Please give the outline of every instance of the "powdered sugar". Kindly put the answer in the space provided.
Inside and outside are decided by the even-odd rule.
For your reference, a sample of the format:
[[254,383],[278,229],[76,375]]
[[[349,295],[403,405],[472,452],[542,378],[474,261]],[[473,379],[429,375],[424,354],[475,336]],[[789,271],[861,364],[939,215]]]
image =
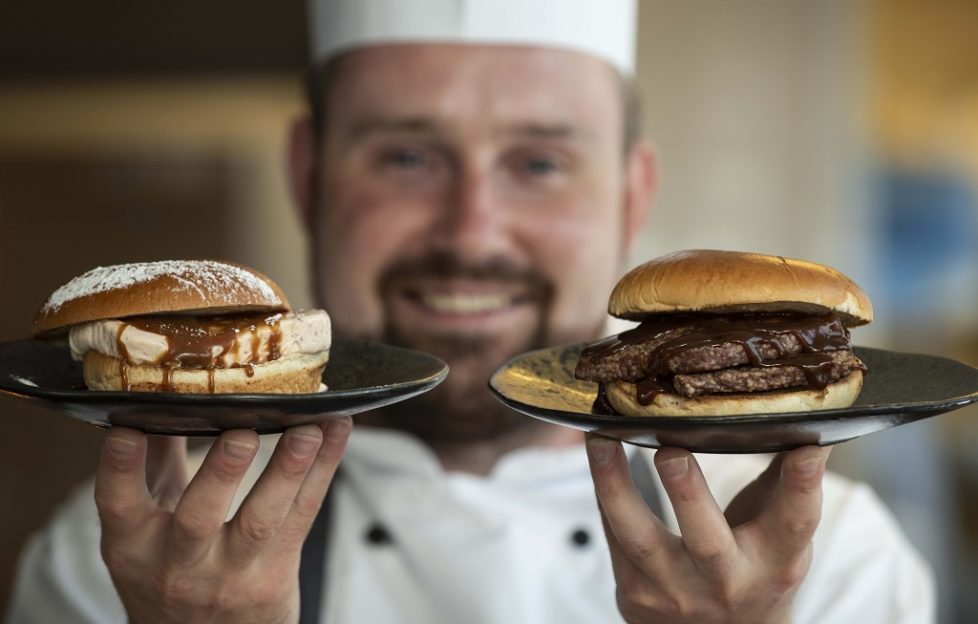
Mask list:
[[67,302],[84,296],[127,288],[133,285],[150,281],[168,275],[178,283],[176,289],[196,292],[202,299],[209,298],[214,302],[233,302],[233,295],[244,290],[257,292],[271,301],[280,301],[272,288],[265,282],[248,271],[236,266],[221,262],[208,260],[172,260],[164,261],[126,264],[95,268],[73,279],[56,290],[45,303],[42,309],[44,313],[55,312]]

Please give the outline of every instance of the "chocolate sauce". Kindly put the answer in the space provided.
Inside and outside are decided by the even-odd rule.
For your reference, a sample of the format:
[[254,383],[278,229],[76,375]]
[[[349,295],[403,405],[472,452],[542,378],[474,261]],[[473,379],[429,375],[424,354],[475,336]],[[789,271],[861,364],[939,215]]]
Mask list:
[[592,405],[592,410],[594,413],[612,415],[617,413],[607,397],[605,385],[605,384],[599,384],[597,395]]
[[[259,351],[262,342],[257,330],[263,325],[270,328],[268,362],[279,358],[281,339],[280,314],[268,315],[215,316],[211,317],[173,316],[151,316],[126,319],[117,332],[116,339],[124,368],[129,356],[121,339],[122,331],[130,325],[139,329],[166,337],[168,348],[158,364],[162,369],[161,391],[173,391],[172,376],[174,368],[206,370],[208,377],[208,389],[212,394],[215,389],[214,369],[226,367],[221,360],[230,353],[233,361],[238,361],[240,353],[239,337],[242,331],[251,331],[251,352],[248,362],[231,364],[232,368],[244,368],[247,377],[254,377],[254,365],[262,362]],[[124,391],[130,389],[128,381],[121,367]]]
[[[751,366],[766,368],[792,366],[804,372],[808,388],[822,390],[831,382],[832,359],[829,353],[838,350],[851,349],[849,333],[836,314],[832,313],[819,317],[784,315],[750,315],[728,316],[696,315],[673,315],[648,319],[635,328],[604,340],[588,347],[584,352],[597,358],[609,357],[629,346],[656,340],[662,343],[651,353],[646,377],[635,384],[638,404],[649,405],[658,394],[675,392],[668,364],[672,359],[688,350],[705,347],[716,347],[726,343],[733,343],[741,346]],[[802,346],[802,353],[786,355],[775,337],[785,334],[794,335]],[[762,345],[771,348],[779,355],[774,359],[765,361],[760,352]]]

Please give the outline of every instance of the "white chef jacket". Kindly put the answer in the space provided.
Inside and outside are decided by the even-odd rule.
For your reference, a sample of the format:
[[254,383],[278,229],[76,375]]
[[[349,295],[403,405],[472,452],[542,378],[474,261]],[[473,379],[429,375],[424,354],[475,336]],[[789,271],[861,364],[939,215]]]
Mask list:
[[[486,477],[443,471],[432,451],[411,437],[396,432],[359,427],[353,433],[336,487],[320,617],[328,624],[586,624],[622,622],[616,607],[614,580],[583,447],[525,448],[508,453]],[[935,621],[934,584],[927,566],[905,539],[891,516],[868,487],[831,474],[825,477],[823,515],[814,540],[814,560],[792,606],[792,623],[915,624]],[[9,624],[92,623],[126,622],[124,613],[99,554],[99,526],[90,482],[65,504],[49,527],[31,540],[23,556],[9,616]],[[699,454],[698,459],[721,507],[766,467],[767,457]],[[276,438],[267,436],[236,500],[238,505],[268,460]],[[377,544],[366,536],[379,523],[392,539]],[[677,531],[674,515],[663,493],[666,524]],[[591,537],[582,545],[581,530]]]

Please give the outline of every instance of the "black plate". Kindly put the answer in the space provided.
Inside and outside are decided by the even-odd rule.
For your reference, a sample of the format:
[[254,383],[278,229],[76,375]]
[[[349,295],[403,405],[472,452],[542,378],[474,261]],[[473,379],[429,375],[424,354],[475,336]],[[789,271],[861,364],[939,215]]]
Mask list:
[[781,451],[808,444],[829,445],[953,410],[978,401],[978,370],[949,358],[856,347],[854,351],[868,367],[861,395],[851,407],[841,409],[762,415],[707,417],[657,417],[639,418],[601,413],[593,408],[597,390],[597,383],[575,380],[573,372],[583,344],[527,352],[511,360],[494,374],[490,381],[490,387],[499,400],[513,409],[539,419],[647,447],[677,446],[697,452],[720,453],[755,453]]
[[438,385],[448,373],[448,366],[436,357],[412,350],[356,340],[334,339],[323,380],[329,390],[310,394],[231,394],[198,395],[163,393],[90,391],[85,388],[79,363],[72,361],[66,349],[43,341],[29,340],[0,343],[0,392],[33,401],[99,427],[124,426],[155,434],[184,435],[215,435],[226,429],[249,428],[261,433],[277,433],[289,427],[358,413],[401,401],[425,392]]

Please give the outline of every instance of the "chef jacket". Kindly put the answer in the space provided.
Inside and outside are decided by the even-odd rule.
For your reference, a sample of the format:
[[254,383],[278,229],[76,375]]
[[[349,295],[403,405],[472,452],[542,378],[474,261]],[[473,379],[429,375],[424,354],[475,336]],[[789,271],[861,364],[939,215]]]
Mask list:
[[[616,606],[614,578],[583,446],[518,448],[502,457],[487,476],[444,471],[432,451],[413,437],[394,431],[357,427],[353,433],[329,502],[329,522],[316,527],[327,532],[319,610],[321,622],[332,624],[588,624],[623,622]],[[814,559],[791,607],[792,623],[917,624],[935,621],[934,587],[930,571],[869,487],[830,473],[825,476],[822,518],[814,539]],[[10,624],[66,622],[101,624],[127,621],[99,552],[100,529],[90,482],[78,490],[44,531],[32,538],[23,554],[9,615]],[[697,458],[721,507],[766,467],[769,457],[698,454]],[[254,463],[236,497],[235,509],[267,463],[276,438],[266,435]],[[664,505],[663,521],[678,534],[676,518],[656,479]],[[630,453],[651,451],[628,447]]]

